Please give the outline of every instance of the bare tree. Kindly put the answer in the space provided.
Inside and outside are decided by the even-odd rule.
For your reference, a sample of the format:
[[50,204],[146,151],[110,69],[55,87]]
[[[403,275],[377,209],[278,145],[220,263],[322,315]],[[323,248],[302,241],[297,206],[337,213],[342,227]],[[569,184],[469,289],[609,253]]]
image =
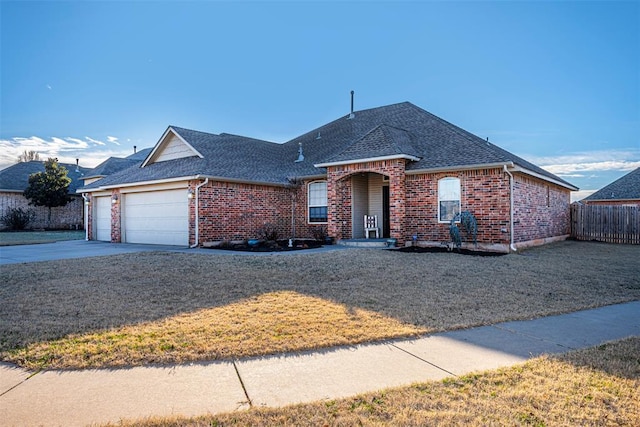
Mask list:
[[18,162],[40,161],[40,157],[39,154],[35,151],[31,150],[29,151],[25,150],[23,153],[18,156]]

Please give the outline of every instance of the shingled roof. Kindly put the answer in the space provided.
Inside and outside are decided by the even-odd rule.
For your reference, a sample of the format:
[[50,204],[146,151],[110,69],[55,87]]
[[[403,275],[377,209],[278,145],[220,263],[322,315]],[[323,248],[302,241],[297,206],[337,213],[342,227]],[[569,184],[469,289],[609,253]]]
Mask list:
[[[29,185],[28,179],[31,174],[45,171],[44,161],[30,161],[17,163],[0,171],[0,191],[9,192],[23,192]],[[91,169],[77,166],[75,164],[59,163],[59,165],[65,167],[68,172],[68,176],[71,180],[68,191],[71,194],[75,193],[78,188],[82,187],[84,175]]]
[[103,177],[110,175],[138,164],[146,158],[151,151],[151,147],[146,149],[141,150],[125,158],[114,157],[110,157],[94,168],[88,171],[83,178],[85,179]]
[[[406,102],[360,111],[344,116],[282,144],[227,134],[213,134],[170,126],[165,133],[174,132],[196,151],[195,156],[159,162],[142,163],[102,179],[86,188],[109,187],[139,182],[195,177],[204,177],[284,185],[292,178],[317,177],[326,175],[326,166],[335,163],[355,162],[375,158],[398,156],[410,160],[407,165],[407,172],[463,169],[483,165],[506,165],[518,167],[523,171],[557,183],[573,190],[577,188],[553,174],[410,103]],[[305,160],[296,162],[301,147]]]
[[600,201],[609,200],[613,201],[624,200],[640,200],[640,167],[639,167],[599,190],[584,199],[586,201]]

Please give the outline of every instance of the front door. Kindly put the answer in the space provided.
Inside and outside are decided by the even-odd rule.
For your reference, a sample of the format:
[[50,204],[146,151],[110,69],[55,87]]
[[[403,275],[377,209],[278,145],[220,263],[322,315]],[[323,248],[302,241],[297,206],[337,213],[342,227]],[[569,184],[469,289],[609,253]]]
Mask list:
[[382,187],[383,201],[383,219],[382,238],[390,238],[390,221],[389,192],[389,186],[386,185]]

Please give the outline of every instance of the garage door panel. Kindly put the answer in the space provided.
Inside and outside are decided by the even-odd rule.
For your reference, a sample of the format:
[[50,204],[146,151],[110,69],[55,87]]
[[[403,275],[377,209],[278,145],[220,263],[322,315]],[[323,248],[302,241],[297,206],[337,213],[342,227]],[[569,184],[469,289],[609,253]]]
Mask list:
[[95,224],[95,240],[102,241],[111,241],[111,200],[109,196],[104,197],[94,197],[93,204],[94,202],[93,220]]
[[185,189],[126,194],[124,198],[124,241],[131,243],[162,244],[188,246],[188,202]]

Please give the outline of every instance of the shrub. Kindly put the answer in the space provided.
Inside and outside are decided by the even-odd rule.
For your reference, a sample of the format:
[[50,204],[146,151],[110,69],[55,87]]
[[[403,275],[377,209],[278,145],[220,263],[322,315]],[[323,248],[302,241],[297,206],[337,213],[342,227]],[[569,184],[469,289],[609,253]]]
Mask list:
[[327,232],[326,227],[322,226],[318,226],[320,227],[314,227],[312,230],[312,234],[315,240],[319,241],[324,242],[326,237],[327,237]]
[[273,224],[267,223],[257,231],[257,237],[261,240],[270,241],[274,241],[278,240],[279,236],[277,229]]
[[0,222],[2,223],[11,230],[24,230],[30,222],[35,219],[35,212],[30,209],[23,210],[22,208],[11,208],[10,206],[0,218]]

